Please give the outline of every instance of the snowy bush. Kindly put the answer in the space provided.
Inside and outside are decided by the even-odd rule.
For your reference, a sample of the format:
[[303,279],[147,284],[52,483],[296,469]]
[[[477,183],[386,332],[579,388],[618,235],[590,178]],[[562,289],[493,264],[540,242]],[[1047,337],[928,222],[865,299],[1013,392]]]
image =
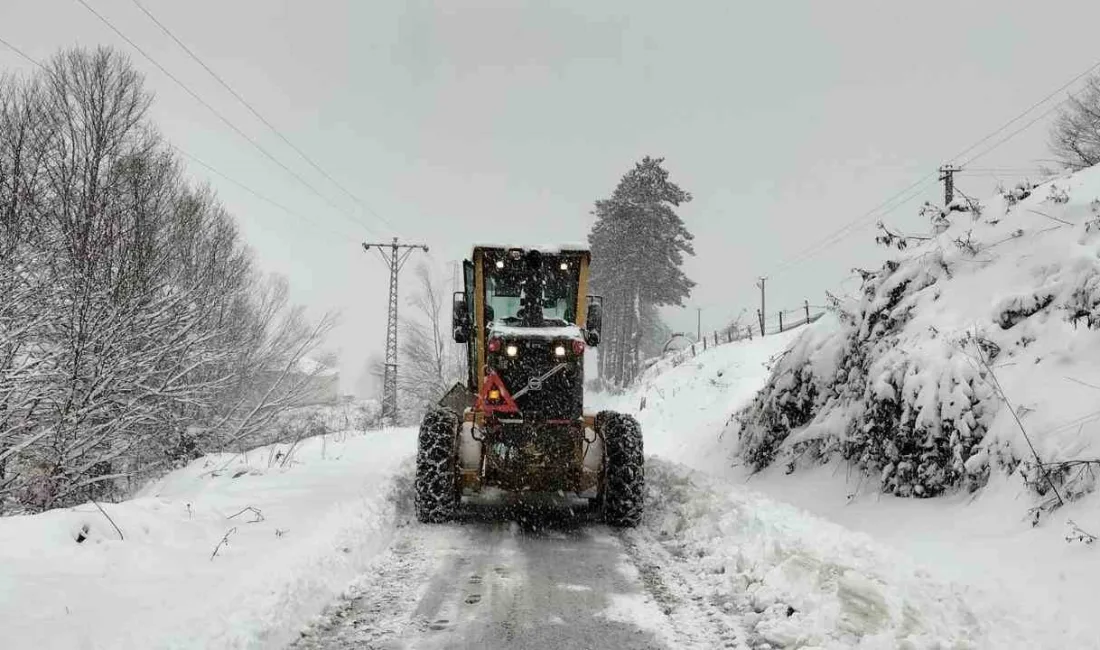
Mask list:
[[[920,350],[899,346],[900,335],[909,318],[916,297],[930,290],[946,272],[941,256],[931,255],[918,264],[904,266],[888,263],[864,285],[862,302],[842,335],[823,340],[840,352],[839,359],[822,364],[819,357],[830,350],[815,345],[819,340],[800,341],[777,368],[767,386],[738,418],[741,424],[741,457],[756,470],[773,463],[783,442],[802,452],[834,453],[879,476],[885,490],[904,496],[933,496],[966,480],[981,481],[985,467],[966,467],[983,435],[983,403],[990,395],[967,356],[951,341],[932,335]],[[809,426],[791,438],[791,434],[814,420],[821,426]],[[814,371],[815,365],[833,372]]]
[[[906,250],[906,258],[885,263],[877,272],[861,272],[864,281],[858,297],[832,300],[833,317],[810,327],[773,369],[767,384],[750,405],[731,419],[740,458],[755,471],[779,462],[792,472],[802,464],[840,458],[878,480],[882,490],[901,496],[931,497],[956,488],[975,489],[985,484],[994,469],[1018,477],[1034,495],[1044,498],[1041,510],[1094,491],[1099,447],[1094,404],[1100,358],[1100,266],[1100,242],[1087,231],[1097,211],[1095,197],[1100,185],[1100,170],[1089,170],[1044,189],[1024,182],[990,200],[1004,203],[1004,219],[951,221],[948,212],[928,203],[920,210],[932,223],[933,237]],[[1037,228],[1034,206],[1043,203],[1048,222]]]
[[1009,329],[1018,323],[1034,315],[1047,308],[1054,300],[1054,294],[1048,289],[1030,293],[1025,295],[1008,297],[1000,301],[995,309],[994,321],[1003,329]]
[[1030,181],[1021,181],[1009,190],[1002,186],[997,188],[998,193],[1004,198],[1007,210],[1011,208],[1021,201],[1030,197],[1035,187]]
[[1097,329],[1100,325],[1100,272],[1094,270],[1078,278],[1065,305],[1070,321],[1076,325],[1080,319],[1084,319],[1089,329]]
[[752,444],[743,446],[742,456],[752,467],[761,468],[771,464],[788,433],[807,424],[814,415],[817,404],[818,384],[812,377],[812,371],[808,365],[792,368],[789,372],[773,374],[767,386],[755,399],[760,402],[763,395],[776,395],[775,399],[767,405],[771,408],[759,408],[755,422],[755,438]]
[[1067,190],[1053,183],[1051,183],[1049,187],[1049,192],[1047,196],[1047,200],[1056,204],[1063,204],[1068,202],[1070,198],[1069,194]]

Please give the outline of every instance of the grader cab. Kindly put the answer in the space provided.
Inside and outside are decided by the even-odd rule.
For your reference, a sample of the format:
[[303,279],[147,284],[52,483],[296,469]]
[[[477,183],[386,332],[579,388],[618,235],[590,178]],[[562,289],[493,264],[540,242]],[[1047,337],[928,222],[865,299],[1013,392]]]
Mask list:
[[584,249],[549,250],[484,246],[474,248],[472,258],[464,262],[464,290],[454,294],[452,320],[454,341],[467,345],[466,407],[459,412],[454,394],[448,395],[448,406],[438,406],[425,416],[419,432],[416,484],[416,512],[423,523],[450,520],[466,495],[476,495],[487,487],[516,492],[569,494],[588,498],[602,513],[606,523],[618,526],[635,526],[641,518],[644,488],[642,435],[637,423],[630,415],[604,411],[594,415],[583,412],[585,351],[599,345],[602,320],[602,299],[587,294],[590,254]]

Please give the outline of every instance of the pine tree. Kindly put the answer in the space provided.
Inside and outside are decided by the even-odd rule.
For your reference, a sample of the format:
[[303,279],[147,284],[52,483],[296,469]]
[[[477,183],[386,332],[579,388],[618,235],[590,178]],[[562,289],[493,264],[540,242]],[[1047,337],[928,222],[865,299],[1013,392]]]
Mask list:
[[588,238],[593,257],[592,290],[605,296],[604,343],[600,353],[601,375],[619,386],[631,382],[637,371],[639,352],[645,339],[659,326],[655,307],[671,305],[681,306],[695,283],[686,277],[681,268],[685,254],[693,255],[692,236],[674,209],[691,200],[691,195],[669,180],[669,173],[662,165],[664,159],[647,156],[623,177],[609,199],[596,201],[594,213],[596,221]]

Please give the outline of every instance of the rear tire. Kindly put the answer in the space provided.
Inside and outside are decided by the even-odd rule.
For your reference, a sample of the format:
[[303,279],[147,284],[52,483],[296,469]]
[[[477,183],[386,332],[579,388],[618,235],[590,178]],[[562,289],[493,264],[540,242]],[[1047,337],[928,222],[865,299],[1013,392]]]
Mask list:
[[597,429],[603,437],[605,448],[604,479],[602,496],[604,521],[609,525],[619,527],[634,527],[641,521],[644,502],[644,457],[642,435],[639,424],[632,416],[605,410],[597,416]]
[[452,409],[436,408],[428,412],[422,421],[419,432],[415,488],[415,507],[418,520],[424,523],[440,523],[448,521],[453,517],[459,503],[457,461],[457,434],[460,423],[458,415]]

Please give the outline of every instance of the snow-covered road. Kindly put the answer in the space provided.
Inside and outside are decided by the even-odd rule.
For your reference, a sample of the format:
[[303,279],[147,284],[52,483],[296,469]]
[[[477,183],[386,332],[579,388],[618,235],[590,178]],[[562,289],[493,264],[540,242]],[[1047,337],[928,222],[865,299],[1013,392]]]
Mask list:
[[571,511],[565,506],[515,509],[498,505],[474,505],[462,522],[441,526],[408,526],[392,547],[361,580],[354,594],[331,610],[330,617],[293,647],[310,649],[393,648],[450,648],[543,647],[564,650],[596,647],[669,648],[664,612],[650,592],[660,585],[636,565],[631,546],[609,528],[590,522],[583,505]]
[[486,501],[469,504],[460,521],[445,525],[404,524],[392,544],[292,647],[301,650],[366,648],[413,649],[511,647],[564,649],[602,647],[645,648],[1020,648],[1059,647],[1036,635],[1026,619],[988,605],[967,589],[935,581],[903,557],[877,546],[869,539],[669,462],[649,459],[649,509],[641,528],[615,531],[597,522],[581,504]]

